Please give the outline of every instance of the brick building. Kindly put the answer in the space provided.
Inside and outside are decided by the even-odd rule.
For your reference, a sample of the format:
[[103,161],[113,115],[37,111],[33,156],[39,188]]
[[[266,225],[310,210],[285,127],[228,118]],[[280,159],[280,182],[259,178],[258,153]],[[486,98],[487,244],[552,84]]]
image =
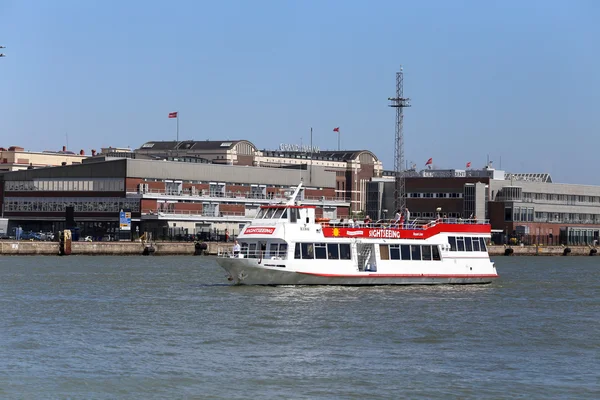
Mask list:
[[350,200],[336,193],[336,172],[321,166],[314,166],[310,169],[289,169],[256,167],[243,165],[226,165],[186,162],[123,158],[91,157],[84,164],[10,172],[0,175],[0,194],[3,216],[9,218],[9,229],[19,226],[26,230],[55,232],[65,228],[65,214],[68,207],[73,207],[75,220],[82,234],[100,238],[117,236],[119,229],[119,214],[121,210],[132,210],[132,232],[150,232],[157,237],[228,229],[234,235],[244,223],[253,218],[260,205],[281,201],[302,180],[305,187],[301,194],[303,202],[317,206],[317,214],[331,218],[342,218],[350,213]]
[[[470,218],[489,219],[497,242],[521,241],[529,243],[566,244],[592,244],[599,239],[600,227],[600,187],[592,186],[554,183],[548,174],[509,174],[491,167],[478,170],[438,170],[408,171],[406,179],[406,203],[412,218],[435,218],[438,206],[444,215],[451,218]],[[373,218],[392,218],[395,213],[393,209],[394,177],[392,172],[385,172],[381,178],[375,178],[368,184],[366,212]]]

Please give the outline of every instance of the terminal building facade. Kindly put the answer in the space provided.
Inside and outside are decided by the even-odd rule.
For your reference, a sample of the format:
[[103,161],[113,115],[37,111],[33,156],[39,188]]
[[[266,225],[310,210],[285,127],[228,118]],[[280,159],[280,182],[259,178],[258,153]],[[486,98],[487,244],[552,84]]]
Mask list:
[[128,157],[96,156],[79,165],[34,169],[4,173],[0,177],[3,216],[9,219],[9,231],[19,225],[26,231],[57,231],[66,228],[65,215],[68,208],[73,207],[75,220],[83,235],[105,240],[119,237],[119,213],[124,210],[131,211],[132,222],[131,231],[136,233],[150,232],[154,238],[222,232],[226,229],[231,236],[235,235],[244,224],[254,217],[260,206],[285,200],[302,180],[304,188],[301,193],[301,202],[316,206],[318,216],[334,219],[349,217],[352,206],[351,199],[338,189],[338,171],[325,166],[314,165],[310,168],[270,168],[245,165],[225,165],[179,161],[168,161]]

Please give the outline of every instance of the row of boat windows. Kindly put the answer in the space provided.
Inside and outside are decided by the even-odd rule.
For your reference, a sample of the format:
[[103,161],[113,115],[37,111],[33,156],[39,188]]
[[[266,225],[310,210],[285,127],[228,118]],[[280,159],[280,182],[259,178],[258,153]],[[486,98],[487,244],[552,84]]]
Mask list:
[[[260,209],[256,215],[255,219],[282,219],[286,220],[288,216],[288,208],[268,208],[266,209]],[[289,211],[290,218],[290,222],[296,222],[300,218],[299,209],[295,208],[290,208]]]
[[294,258],[297,259],[320,259],[349,260],[351,259],[350,244],[324,243],[296,243],[295,247]]
[[437,245],[394,245],[380,244],[380,256],[381,260],[401,260],[430,261],[432,260],[437,261],[441,261],[439,249]]
[[273,243],[250,243],[242,242],[240,247],[240,251],[245,257],[250,258],[280,259],[287,259],[288,245],[287,243],[271,242]]
[[473,251],[478,252],[480,251],[485,252],[487,251],[485,241],[483,237],[459,237],[449,236],[450,251]]

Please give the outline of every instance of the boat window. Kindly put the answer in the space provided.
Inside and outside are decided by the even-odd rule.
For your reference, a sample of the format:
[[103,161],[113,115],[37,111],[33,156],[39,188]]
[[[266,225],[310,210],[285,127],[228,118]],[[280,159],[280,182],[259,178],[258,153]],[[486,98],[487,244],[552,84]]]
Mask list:
[[281,218],[284,211],[284,209],[280,208],[281,209],[276,209],[276,211],[274,215],[274,218],[277,219]]
[[288,210],[286,208],[285,210],[284,208],[283,213],[281,218],[283,219],[287,219],[288,214]]
[[340,249],[340,259],[346,260],[350,260],[351,258],[350,248],[350,244],[341,244],[339,245]]
[[419,245],[411,245],[411,250],[412,260],[421,260],[421,246]]
[[389,254],[389,247],[388,245],[380,244],[380,259],[383,260],[388,260],[390,259]]
[[473,251],[479,252],[480,250],[480,245],[479,238],[473,238],[472,243],[473,247]]
[[465,251],[464,240],[464,238],[462,237],[457,237],[457,250],[460,251]]
[[401,248],[401,256],[402,260],[409,260],[411,259],[410,254],[410,246],[408,245],[402,245]]
[[314,257],[314,245],[311,243],[301,243],[302,259],[313,259]]
[[294,256],[295,259],[301,259],[301,250],[300,243],[296,243],[295,245]]
[[318,259],[327,259],[327,251],[326,244],[324,243],[316,243],[315,246],[315,258]]
[[278,243],[271,243],[269,246],[269,254],[271,258],[279,256],[278,251],[278,247],[279,247]]
[[267,209],[259,209],[259,210],[256,216],[256,219],[262,219],[264,217],[266,210]]
[[248,254],[248,243],[246,242],[242,242],[240,246],[241,246],[241,253],[245,255],[247,258]]
[[432,259],[432,255],[431,246],[427,245],[424,245],[423,244],[421,254],[422,252],[422,260],[428,261]]
[[471,237],[465,237],[465,243],[466,251],[473,251],[472,242]]
[[457,251],[456,240],[456,238],[452,236],[449,237],[450,251]]
[[290,217],[290,221],[291,223],[295,223],[297,222],[298,214],[298,209],[294,208],[290,209],[289,208]]
[[288,258],[287,257],[288,246],[287,243],[281,243],[279,246],[279,253],[280,257],[284,258]]
[[485,243],[485,239],[482,237],[479,238],[480,242],[480,251],[487,251],[486,245]]
[[265,219],[269,219],[273,218],[274,212],[275,214],[276,209],[271,208],[266,210],[268,211],[267,212],[264,217]]
[[340,258],[339,255],[339,251],[338,244],[328,243],[330,244],[327,244],[328,259],[336,259],[336,260]]
[[440,254],[438,246],[432,246],[432,252],[433,260],[441,260],[440,258]]
[[256,258],[256,247],[257,247],[256,243],[252,243],[249,245],[249,249],[248,256],[250,258]]
[[400,250],[399,245],[390,245],[390,259],[395,260],[399,260],[400,258]]

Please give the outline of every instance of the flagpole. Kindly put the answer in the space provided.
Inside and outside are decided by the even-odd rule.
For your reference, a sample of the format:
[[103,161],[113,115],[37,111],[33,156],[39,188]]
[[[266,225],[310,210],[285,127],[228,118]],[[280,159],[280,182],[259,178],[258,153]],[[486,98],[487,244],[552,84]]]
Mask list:
[[341,149],[340,142],[340,131],[338,128],[338,151],[342,150]]
[[179,112],[177,112],[176,121],[176,129],[177,139],[177,143],[179,140]]

